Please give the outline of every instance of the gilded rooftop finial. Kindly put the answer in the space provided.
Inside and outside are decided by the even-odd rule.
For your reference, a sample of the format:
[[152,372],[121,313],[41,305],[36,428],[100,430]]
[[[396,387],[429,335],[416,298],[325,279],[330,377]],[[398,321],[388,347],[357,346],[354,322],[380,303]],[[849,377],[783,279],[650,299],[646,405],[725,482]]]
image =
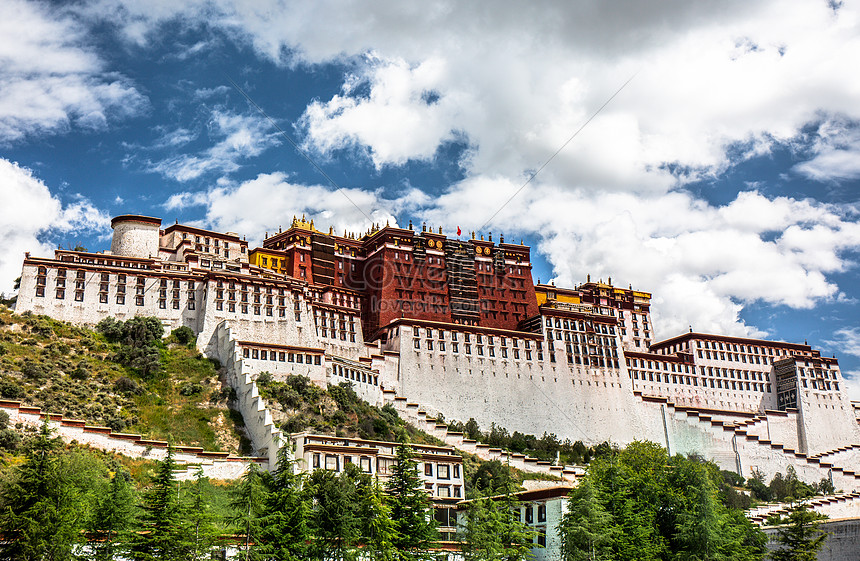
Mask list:
[[314,226],[314,221],[312,220],[308,221],[303,213],[301,219],[298,219],[294,216],[291,226],[291,228],[298,228],[314,232],[318,232]]

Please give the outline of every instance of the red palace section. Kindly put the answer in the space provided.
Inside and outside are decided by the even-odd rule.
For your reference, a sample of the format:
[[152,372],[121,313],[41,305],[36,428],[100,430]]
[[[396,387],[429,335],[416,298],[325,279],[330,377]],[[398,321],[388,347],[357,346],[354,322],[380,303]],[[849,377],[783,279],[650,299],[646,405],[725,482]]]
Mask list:
[[283,256],[285,273],[316,285],[331,286],[352,291],[362,300],[362,321],[366,340],[372,340],[380,329],[395,320],[405,318],[511,330],[520,329],[520,322],[538,315],[538,304],[531,273],[530,247],[520,244],[493,243],[492,239],[449,239],[445,235],[424,229],[420,232],[388,226],[373,229],[363,237],[324,234],[302,220],[296,220],[290,229],[266,238],[263,245],[266,250],[274,251]]

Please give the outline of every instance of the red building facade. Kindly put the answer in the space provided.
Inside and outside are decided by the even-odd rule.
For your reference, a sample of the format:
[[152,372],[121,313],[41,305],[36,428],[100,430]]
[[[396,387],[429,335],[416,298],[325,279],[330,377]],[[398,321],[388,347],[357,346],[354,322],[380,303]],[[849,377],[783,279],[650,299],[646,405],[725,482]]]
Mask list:
[[538,305],[531,274],[530,247],[520,244],[493,243],[491,239],[450,239],[440,232],[386,226],[372,229],[362,237],[319,233],[312,223],[295,219],[290,229],[266,238],[264,248],[284,252],[289,275],[316,285],[339,287],[356,291],[362,300],[362,322],[366,337],[371,341],[377,332],[392,321],[405,318],[511,330],[518,329],[520,322],[538,314]]

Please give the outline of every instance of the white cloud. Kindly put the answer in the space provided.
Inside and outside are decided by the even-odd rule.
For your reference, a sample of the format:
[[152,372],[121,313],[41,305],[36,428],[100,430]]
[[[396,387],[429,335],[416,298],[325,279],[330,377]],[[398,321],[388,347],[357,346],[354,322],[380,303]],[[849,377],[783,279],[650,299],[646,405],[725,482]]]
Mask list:
[[[181,182],[193,180],[208,172],[230,173],[240,168],[242,161],[260,154],[268,148],[280,144],[278,134],[271,131],[271,126],[269,122],[257,116],[236,114],[222,109],[214,109],[208,123],[209,135],[215,142],[211,147],[197,154],[182,154],[149,164],[149,169]],[[183,127],[162,136],[158,144],[162,146],[177,146],[186,144],[194,139],[194,134]]]
[[[440,144],[457,136],[449,125],[463,109],[463,103],[452,96],[436,98],[435,88],[442,84],[446,70],[444,61],[433,59],[427,60],[414,67],[400,59],[389,61],[376,61],[367,69],[368,75],[350,79],[343,87],[344,92],[325,103],[316,101],[309,105],[299,124],[307,130],[307,142],[323,152],[353,146],[366,148],[377,168],[390,164],[401,165],[412,159],[431,159]],[[353,97],[350,92],[363,84],[369,85],[370,91],[368,97]]]
[[860,178],[860,131],[858,131],[856,122],[847,122],[843,119],[832,119],[822,123],[817,130],[818,136],[812,148],[813,156],[810,160],[801,163],[795,166],[795,170],[809,178],[817,181],[840,180],[848,180]]
[[294,216],[305,215],[308,220],[314,219],[316,229],[327,232],[331,226],[339,235],[346,231],[361,234],[374,223],[396,225],[396,215],[417,205],[427,205],[427,196],[415,189],[406,189],[398,199],[385,199],[375,192],[359,189],[343,189],[335,191],[319,185],[303,185],[290,182],[284,173],[259,174],[256,178],[237,184],[223,184],[204,192],[185,192],[172,195],[164,205],[169,210],[205,205],[207,213],[201,223],[207,227],[222,231],[243,232],[253,243],[261,243],[265,232],[273,233],[275,228],[288,228]]
[[20,276],[24,253],[28,251],[35,255],[50,256],[53,249],[46,239],[53,234],[81,232],[90,233],[109,230],[109,217],[86,200],[79,200],[65,206],[52,194],[46,185],[29,170],[0,157],[0,200],[5,201],[0,207],[0,243],[4,249],[0,257],[0,293],[11,293],[14,279]]
[[838,330],[833,333],[834,339],[824,342],[829,347],[835,349],[840,353],[849,354],[853,356],[860,357],[860,328],[844,328]]
[[121,118],[138,113],[146,106],[146,101],[124,77],[105,72],[103,63],[86,44],[83,27],[60,9],[43,4],[18,0],[8,0],[0,4],[0,72],[3,78],[0,88],[0,144],[12,143],[37,134],[62,132],[73,126],[89,129],[102,129],[111,117]]
[[[796,139],[804,125],[835,114],[856,122],[860,114],[856,99],[860,78],[849,62],[860,58],[857,7],[845,4],[835,11],[825,2],[685,2],[674,0],[657,4],[585,2],[544,4],[539,10],[523,10],[519,2],[435,2],[431,4],[393,1],[374,3],[321,1],[310,3],[269,0],[152,1],[100,0],[78,8],[90,17],[118,22],[131,40],[146,45],[166,20],[190,26],[203,22],[253,46],[259,54],[281,64],[314,64],[351,57],[364,57],[338,96],[310,103],[304,118],[309,142],[324,151],[354,145],[367,153],[377,167],[430,158],[439,144],[462,135],[475,148],[464,163],[469,174],[501,174],[515,179],[544,162],[620,84],[636,72],[636,78],[543,174],[571,187],[663,192],[681,181],[718,173],[741,157],[767,152],[774,143]],[[846,157],[834,162],[822,156],[814,165],[817,174],[851,166]],[[680,172],[673,178],[664,164],[674,164]],[[730,159],[726,149],[744,147]],[[439,99],[427,104],[425,91]],[[356,80],[367,87],[356,91]]]
[[855,371],[843,371],[842,373],[849,399],[855,402],[860,402],[860,371],[853,370]]

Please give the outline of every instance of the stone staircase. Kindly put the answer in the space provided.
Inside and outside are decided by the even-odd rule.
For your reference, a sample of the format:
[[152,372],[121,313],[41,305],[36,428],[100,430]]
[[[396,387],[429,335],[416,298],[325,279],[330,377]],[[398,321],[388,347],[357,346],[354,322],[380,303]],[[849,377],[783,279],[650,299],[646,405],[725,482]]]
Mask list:
[[383,389],[383,401],[387,404],[391,404],[402,418],[417,428],[435,437],[458,450],[475,455],[484,460],[489,461],[496,460],[526,472],[554,476],[566,481],[572,482],[585,473],[585,468],[578,466],[560,466],[528,456],[490,447],[489,445],[465,438],[462,433],[449,430],[447,425],[439,421],[418,404],[409,401],[404,397],[397,396],[395,390]]
[[841,447],[836,449],[812,455],[810,455],[810,458],[815,458],[826,461],[830,463],[836,463],[844,465],[847,461],[856,460],[857,453],[860,452],[860,444],[853,444]]
[[225,320],[216,327],[213,336],[218,359],[224,368],[226,381],[236,392],[236,409],[242,414],[246,430],[253,444],[257,454],[264,455],[273,470],[277,462],[277,453],[281,443],[286,442],[286,437],[276,425],[266,402],[260,395],[254,378],[245,365],[238,340]]
[[711,437],[722,442],[725,449],[730,450],[736,449],[737,456],[741,458],[745,466],[755,466],[756,459],[767,465],[774,467],[774,471],[784,471],[790,465],[794,467],[801,479],[808,481],[816,481],[827,477],[831,478],[835,487],[850,492],[860,490],[860,474],[829,459],[839,453],[852,450],[855,445],[820,454],[807,456],[791,447],[762,437],[759,430],[755,430],[761,416],[757,415],[737,421],[726,421],[713,418],[719,416],[734,416],[734,412],[704,411],[692,407],[676,405],[667,398],[642,395],[635,391],[644,402],[658,403],[665,406],[674,419],[685,422],[699,429]]
[[[806,502],[810,509],[820,514],[826,515],[830,518],[847,518],[860,516],[860,492],[813,497]],[[786,503],[770,503],[748,509],[745,513],[750,520],[759,525],[764,525],[769,517],[773,515],[786,516],[792,504]]]
[[[38,408],[24,406],[19,401],[0,400],[0,409],[9,414],[10,423],[36,428],[40,427],[44,419],[48,419],[50,425],[64,442],[75,442],[99,449],[118,453],[129,457],[162,460],[166,457],[168,442],[145,439],[140,435],[113,432],[109,427],[87,425],[85,421],[64,418],[60,415],[45,413]],[[175,476],[181,480],[195,477],[198,466],[203,469],[204,476],[214,479],[236,479],[242,476],[252,462],[264,467],[268,467],[268,458],[260,457],[238,457],[225,452],[206,451],[201,447],[174,446],[176,464],[188,466],[175,472]]]

